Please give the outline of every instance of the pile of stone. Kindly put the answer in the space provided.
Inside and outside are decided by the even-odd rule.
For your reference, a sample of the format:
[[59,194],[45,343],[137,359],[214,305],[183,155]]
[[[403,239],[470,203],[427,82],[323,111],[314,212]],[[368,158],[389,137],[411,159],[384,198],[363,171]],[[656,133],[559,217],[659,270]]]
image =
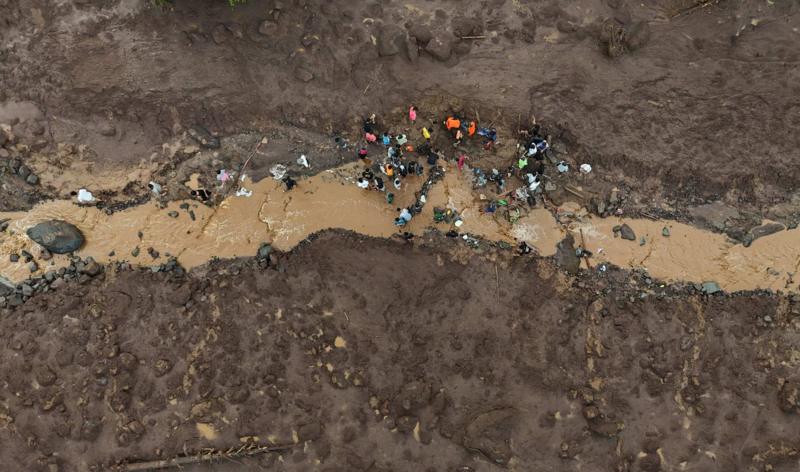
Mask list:
[[14,135],[4,127],[0,127],[0,168],[10,173],[18,176],[29,185],[39,185],[39,177],[26,165],[22,162],[21,157],[28,155],[29,147],[16,143],[16,139]]
[[42,276],[33,277],[17,285],[10,284],[0,279],[0,307],[15,307],[21,305],[37,293],[44,293],[62,288],[70,281],[75,281],[84,284],[104,273],[104,267],[89,257],[82,259],[74,255],[70,260],[69,266],[45,272]]

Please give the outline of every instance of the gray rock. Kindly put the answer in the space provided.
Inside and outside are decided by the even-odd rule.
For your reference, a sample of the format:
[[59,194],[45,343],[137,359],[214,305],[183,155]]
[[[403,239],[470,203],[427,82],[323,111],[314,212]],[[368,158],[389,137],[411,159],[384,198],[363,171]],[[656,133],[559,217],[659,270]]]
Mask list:
[[395,24],[386,24],[381,29],[378,35],[377,42],[378,52],[380,56],[391,56],[399,54],[403,49],[406,37],[406,32],[399,26]]
[[570,274],[577,274],[580,268],[580,259],[576,254],[574,237],[569,233],[564,239],[557,244],[556,263]]
[[66,285],[66,281],[62,278],[56,278],[50,285],[51,290],[52,289],[57,290],[63,287]]
[[620,235],[622,239],[634,241],[636,240],[636,236],[634,231],[630,226],[626,224],[622,224],[619,229]]
[[104,122],[99,125],[98,130],[102,136],[111,137],[115,135],[117,130],[114,125],[109,122]]
[[21,178],[25,179],[29,176],[30,176],[32,172],[30,168],[23,164],[24,165],[21,165],[17,171],[17,173]]
[[82,268],[80,272],[89,276],[94,277],[98,275],[103,272],[103,266],[102,266],[96,262],[92,261],[87,264]]
[[47,261],[51,259],[52,258],[52,254],[47,249],[43,248],[41,249],[39,258],[42,260]]
[[614,206],[618,204],[620,200],[620,192],[618,189],[614,188],[611,192],[609,197],[609,201],[610,205]]
[[303,66],[299,66],[295,68],[294,75],[296,79],[300,81],[305,83],[309,82],[314,79],[314,74],[307,68]]
[[414,37],[418,43],[422,45],[426,45],[433,37],[433,33],[431,29],[428,25],[422,24],[418,24],[410,27],[409,30],[410,35]]
[[204,148],[213,149],[218,149],[220,146],[220,139],[214,136],[204,127],[197,125],[188,128],[188,135]]
[[425,51],[429,53],[432,57],[443,62],[447,61],[451,57],[454,44],[456,40],[455,36],[451,33],[445,30],[438,30],[425,47]]
[[38,264],[34,261],[32,261],[28,263],[28,267],[30,271],[31,272],[36,272],[39,268]]
[[17,254],[10,254],[9,258],[10,262],[15,263],[19,261],[20,260],[20,256]]
[[172,218],[178,218],[179,214],[177,211],[170,211],[169,213],[168,211],[168,216]]
[[21,165],[22,165],[20,160],[15,158],[9,160],[8,165],[9,170],[13,173],[17,173],[18,172]]
[[263,243],[258,250],[257,254],[257,258],[260,259],[264,259],[268,258],[272,251],[272,247],[270,244],[264,243]]
[[38,185],[38,184],[40,180],[38,176],[32,173],[26,178],[26,182],[30,185]]
[[705,281],[707,282],[703,282],[701,290],[705,293],[710,295],[721,291],[721,289],[719,285],[715,282],[711,281]]
[[29,297],[33,294],[34,290],[31,286],[27,284],[23,284],[21,287],[21,292],[23,296],[25,296]]
[[662,230],[662,236],[667,237],[668,237],[672,234],[671,233],[669,228],[665,226]]
[[39,224],[27,230],[28,237],[54,254],[64,254],[76,251],[83,245],[85,240],[83,235],[79,229],[73,225],[62,220],[51,220]]
[[47,271],[44,276],[46,281],[49,283],[52,283],[57,277],[57,276],[56,272],[52,271]]

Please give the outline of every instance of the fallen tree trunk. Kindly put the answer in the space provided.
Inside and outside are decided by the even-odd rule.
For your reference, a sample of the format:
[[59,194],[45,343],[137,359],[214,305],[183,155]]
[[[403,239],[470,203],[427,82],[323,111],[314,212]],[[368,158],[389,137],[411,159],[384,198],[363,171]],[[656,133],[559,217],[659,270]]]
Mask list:
[[225,451],[219,450],[210,450],[206,452],[201,452],[193,455],[181,456],[168,459],[131,463],[122,465],[120,470],[128,472],[137,472],[172,468],[205,462],[238,458],[256,455],[266,453],[281,452],[296,447],[297,443],[292,444],[265,446],[259,446],[247,445],[236,448],[232,448]]

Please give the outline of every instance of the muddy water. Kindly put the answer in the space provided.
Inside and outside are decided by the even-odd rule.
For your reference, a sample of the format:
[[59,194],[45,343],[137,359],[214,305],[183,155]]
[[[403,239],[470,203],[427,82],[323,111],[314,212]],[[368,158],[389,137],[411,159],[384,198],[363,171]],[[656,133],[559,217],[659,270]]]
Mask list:
[[[783,231],[754,241],[749,248],[730,241],[723,235],[700,230],[685,224],[641,219],[609,219],[596,219],[571,227],[578,242],[581,228],[587,248],[595,253],[594,261],[606,260],[622,267],[642,268],[655,278],[700,282],[715,281],[724,289],[730,291],[755,289],[798,290],[797,278],[789,275],[797,272],[800,261],[800,232],[796,230]],[[626,222],[636,232],[637,242],[613,237],[613,226]],[[662,235],[663,227],[668,227],[670,235],[666,237]],[[641,246],[639,240],[645,237],[645,244]]]
[[[0,238],[0,275],[12,281],[19,281],[31,276],[26,264],[9,262],[8,255],[25,249],[39,253],[25,235],[25,230],[36,223],[50,219],[63,219],[77,225],[86,235],[87,243],[79,254],[104,262],[126,260],[142,265],[158,265],[173,255],[185,267],[190,268],[206,263],[211,257],[228,258],[253,255],[261,243],[269,242],[279,250],[289,250],[314,232],[329,228],[342,228],[377,237],[389,237],[399,231],[393,223],[400,207],[411,205],[423,179],[416,177],[406,178],[392,205],[387,204],[384,193],[359,189],[353,182],[361,170],[360,164],[351,164],[302,180],[293,191],[287,193],[281,183],[271,179],[256,182],[244,181],[241,186],[254,193],[249,197],[236,197],[234,188],[218,208],[210,208],[193,201],[173,202],[162,209],[153,202],[110,215],[91,207],[81,207],[69,201],[48,201],[27,212],[0,214],[0,219],[11,219],[9,231]],[[800,232],[786,231],[757,240],[748,248],[733,244],[722,236],[677,223],[645,220],[585,218],[564,228],[544,209],[535,209],[512,225],[495,215],[480,212],[486,205],[472,189],[468,170],[461,173],[452,168],[447,170],[443,180],[432,188],[422,213],[414,218],[406,230],[419,233],[431,227],[447,232],[451,224],[433,222],[433,207],[452,208],[460,213],[464,223],[457,231],[509,243],[525,240],[545,256],[554,255],[557,242],[569,231],[595,253],[592,264],[606,261],[622,267],[646,269],[654,278],[698,282],[713,280],[729,291],[763,288],[798,290],[798,285],[788,277],[800,266]],[[614,237],[612,227],[627,222],[646,241],[644,245]],[[54,257],[50,262],[41,262],[40,272],[67,265],[66,257]],[[159,252],[160,258],[153,258],[148,252],[149,247]],[[669,238],[661,235],[665,225],[671,230]],[[192,186],[196,178],[185,184]]]

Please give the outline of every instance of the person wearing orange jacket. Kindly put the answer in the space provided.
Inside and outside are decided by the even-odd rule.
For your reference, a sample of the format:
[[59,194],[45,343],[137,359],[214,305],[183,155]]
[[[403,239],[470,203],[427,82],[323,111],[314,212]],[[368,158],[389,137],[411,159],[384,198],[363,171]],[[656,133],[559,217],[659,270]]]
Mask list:
[[449,131],[456,129],[459,129],[461,126],[461,122],[459,119],[452,116],[450,116],[446,119],[445,123],[446,129]]

